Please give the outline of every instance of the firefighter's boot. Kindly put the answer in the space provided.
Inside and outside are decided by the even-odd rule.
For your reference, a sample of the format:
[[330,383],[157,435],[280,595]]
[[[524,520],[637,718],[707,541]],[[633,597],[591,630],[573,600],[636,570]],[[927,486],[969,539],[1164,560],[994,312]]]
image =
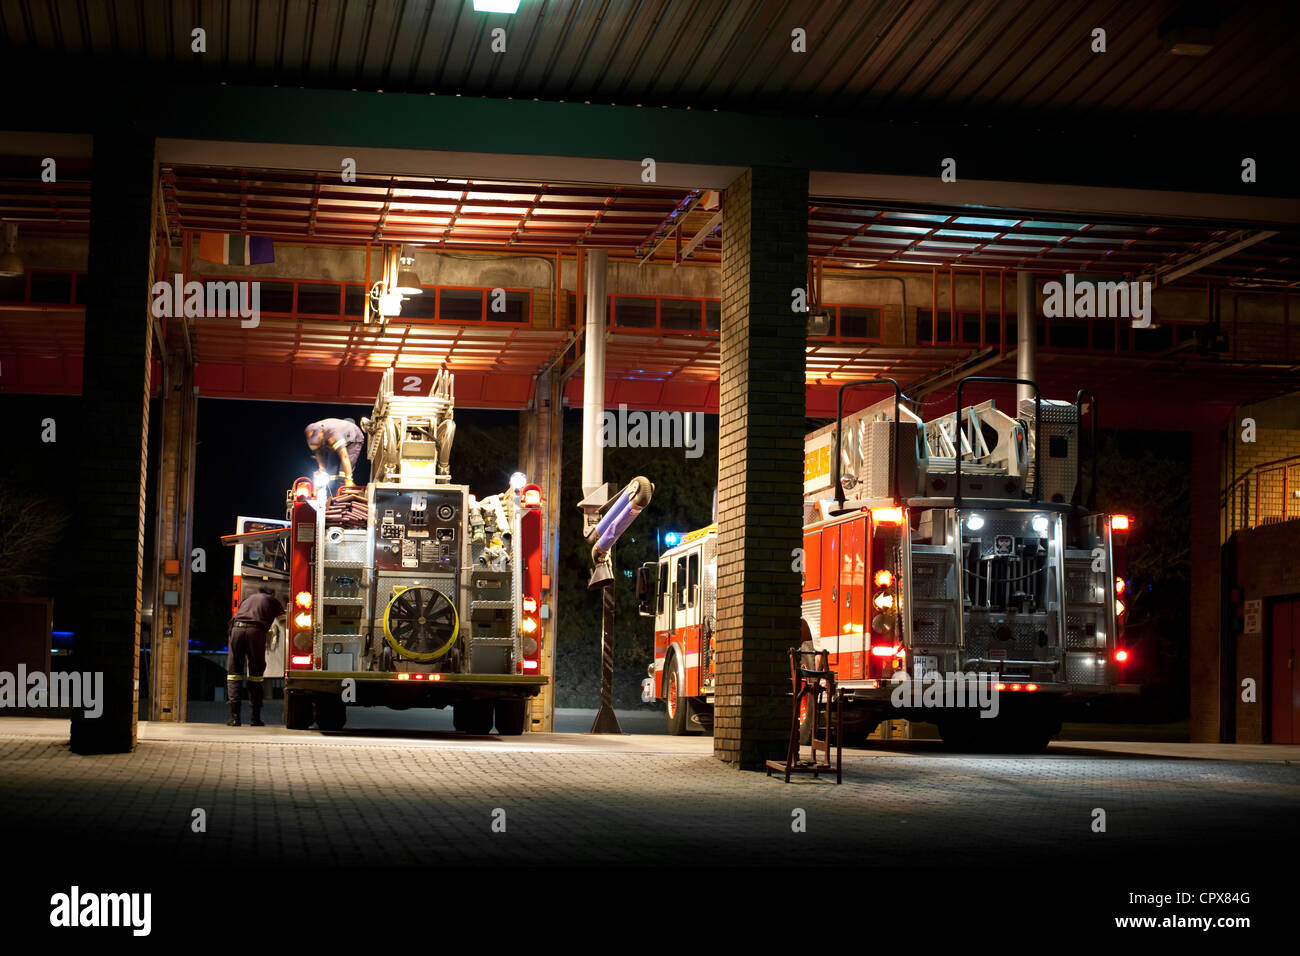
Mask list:
[[254,678],[249,681],[249,693],[251,708],[251,716],[250,725],[257,727],[264,726],[261,714],[263,699],[263,684],[261,678]]
[[241,726],[241,689],[242,679],[233,677],[227,677],[227,694],[230,706],[230,715],[227,721],[227,726]]

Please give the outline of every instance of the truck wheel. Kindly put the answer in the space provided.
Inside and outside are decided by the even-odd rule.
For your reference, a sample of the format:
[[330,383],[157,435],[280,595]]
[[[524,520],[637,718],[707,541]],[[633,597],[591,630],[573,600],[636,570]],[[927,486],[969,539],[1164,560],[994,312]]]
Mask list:
[[468,701],[453,706],[453,725],[456,730],[470,735],[483,736],[491,734],[493,722],[493,706],[491,701]]
[[527,718],[527,702],[523,700],[499,700],[494,704],[495,716],[495,725],[497,733],[503,736],[516,736],[524,734]]
[[1031,720],[1027,719],[1019,726],[1004,728],[1004,734],[1001,739],[1002,749],[1006,753],[1036,754],[1045,752],[1052,738],[1060,729],[1060,720],[1049,717],[1042,717]]
[[946,749],[958,752],[970,752],[976,747],[977,730],[972,720],[959,718],[940,722],[936,725]]
[[672,657],[668,662],[664,670],[666,711],[667,715],[667,733],[674,736],[686,735],[688,727],[689,707],[686,699],[681,695],[682,688],[676,664],[676,658]]
[[316,701],[316,724],[323,731],[337,731],[342,730],[346,722],[346,706],[341,697],[332,696],[319,696]]
[[283,717],[286,728],[296,730],[305,730],[309,728],[313,719],[311,698],[304,692],[298,691],[286,690],[284,698]]

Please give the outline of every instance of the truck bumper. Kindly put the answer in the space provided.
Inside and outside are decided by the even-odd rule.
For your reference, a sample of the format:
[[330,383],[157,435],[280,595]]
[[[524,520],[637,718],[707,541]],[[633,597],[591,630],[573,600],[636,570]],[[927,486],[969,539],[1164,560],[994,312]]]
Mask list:
[[386,704],[392,701],[409,701],[405,706],[443,706],[461,701],[480,699],[526,699],[538,695],[549,680],[544,676],[493,674],[432,674],[359,672],[291,671],[285,677],[285,691],[307,691],[326,694],[341,694],[346,680],[354,681],[357,703],[363,705]]
[[[1135,694],[1140,691],[1140,684],[1103,684],[1091,685],[1038,682],[1034,691],[1016,690],[1009,689],[1016,685],[1024,686],[1027,682],[1006,680],[1007,688],[1000,693],[1026,698],[1041,695],[1055,696],[1067,700],[1080,700],[1102,696]],[[885,680],[875,681],[846,681],[838,684],[847,700],[870,701],[888,704],[898,684]],[[938,681],[934,684],[945,692],[950,681]],[[967,689],[973,685],[967,682]]]

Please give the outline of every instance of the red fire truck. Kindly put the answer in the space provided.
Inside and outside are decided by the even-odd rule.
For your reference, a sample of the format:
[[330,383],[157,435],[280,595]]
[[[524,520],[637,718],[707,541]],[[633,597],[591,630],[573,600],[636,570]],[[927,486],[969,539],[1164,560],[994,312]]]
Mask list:
[[289,728],[335,730],[344,726],[348,706],[452,707],[455,728],[466,733],[516,735],[526,730],[528,700],[542,690],[540,610],[543,533],[540,488],[515,479],[506,491],[481,500],[449,480],[448,464],[453,433],[452,374],[441,371],[429,396],[394,395],[391,368],[385,374],[372,417],[364,419],[373,481],[365,489],[365,507],[330,508],[325,475],[296,479],[288,495],[288,527],[226,537],[231,545],[287,537],[289,612],[286,656],[284,721]]
[[[962,408],[957,412],[923,423],[893,382],[897,394],[806,437],[803,550],[793,558],[792,571],[801,573],[803,635],[790,644],[827,652],[844,696],[844,735],[867,735],[886,719],[936,723],[944,742],[958,748],[1040,750],[1059,729],[1062,704],[1135,689],[1124,683],[1125,550],[1130,517],[1100,514],[1080,505],[1079,426],[1086,392],[1071,403],[1038,398],[1022,399],[1015,419],[998,411],[993,401]],[[684,734],[692,723],[707,727],[712,720],[718,529],[713,525],[687,535],[659,558],[652,598],[650,565],[643,566],[638,581],[643,613],[655,617],[655,659],[643,684],[643,700],[665,700],[669,733]]]

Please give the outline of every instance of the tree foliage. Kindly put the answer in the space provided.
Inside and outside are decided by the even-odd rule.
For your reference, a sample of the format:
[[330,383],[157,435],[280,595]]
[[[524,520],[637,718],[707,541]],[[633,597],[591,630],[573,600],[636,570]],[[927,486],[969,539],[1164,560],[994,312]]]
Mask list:
[[68,520],[68,513],[52,499],[22,486],[11,478],[0,477],[0,597],[24,597],[49,592],[50,570]]

